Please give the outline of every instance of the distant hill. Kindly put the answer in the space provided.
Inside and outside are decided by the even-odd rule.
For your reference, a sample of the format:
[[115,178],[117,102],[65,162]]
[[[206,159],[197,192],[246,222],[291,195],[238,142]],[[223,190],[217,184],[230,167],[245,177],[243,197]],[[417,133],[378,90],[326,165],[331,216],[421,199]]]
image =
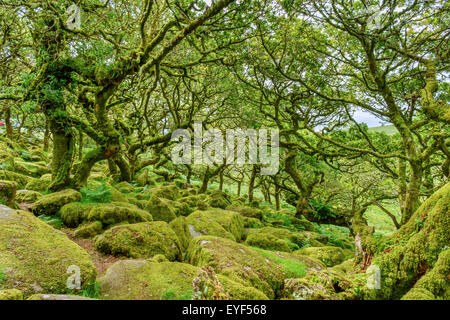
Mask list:
[[385,126],[381,126],[369,128],[369,131],[376,132],[383,132],[389,135],[390,135],[394,134],[398,132],[396,128],[392,125],[383,125]]

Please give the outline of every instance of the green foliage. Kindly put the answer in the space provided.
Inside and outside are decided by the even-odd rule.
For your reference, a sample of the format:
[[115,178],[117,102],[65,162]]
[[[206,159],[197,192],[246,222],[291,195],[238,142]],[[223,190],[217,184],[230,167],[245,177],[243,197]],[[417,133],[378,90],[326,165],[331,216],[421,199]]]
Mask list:
[[76,294],[85,297],[96,299],[102,299],[100,294],[99,292],[100,288],[100,284],[97,282],[94,283],[85,287],[80,293]]
[[41,215],[37,217],[39,218],[39,219],[52,226],[57,229],[61,229],[64,224],[60,217],[57,216]]
[[173,288],[169,288],[171,289],[167,289],[162,295],[161,298],[164,300],[173,300],[175,297],[176,296],[175,291]]
[[111,189],[107,186],[105,182],[102,182],[101,184],[94,188],[84,187],[80,190],[82,197],[82,201],[80,202],[87,203],[107,203],[111,202],[112,195],[111,193]]
[[310,199],[309,203],[312,207],[314,211],[314,215],[319,219],[335,218],[336,216],[332,209],[330,205],[324,202],[314,199]]

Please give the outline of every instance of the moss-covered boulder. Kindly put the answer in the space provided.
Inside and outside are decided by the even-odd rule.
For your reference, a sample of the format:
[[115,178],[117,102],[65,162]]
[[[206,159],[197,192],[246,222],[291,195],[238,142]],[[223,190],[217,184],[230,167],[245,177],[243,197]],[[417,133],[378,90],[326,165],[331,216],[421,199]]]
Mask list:
[[16,289],[10,289],[6,290],[0,290],[0,301],[5,300],[23,300],[23,295],[21,291]]
[[240,213],[242,216],[251,218],[255,218],[259,220],[262,220],[263,218],[263,211],[260,209],[242,206],[232,205],[229,206],[225,209]]
[[10,207],[14,206],[15,199],[17,187],[16,183],[12,181],[0,180],[0,204],[2,204]]
[[230,196],[226,193],[219,190],[214,190],[209,192],[209,194],[208,203],[211,207],[224,209],[230,205],[231,205],[231,201]]
[[156,196],[152,196],[145,207],[145,210],[151,213],[155,221],[162,221],[169,222],[177,217],[175,208],[173,206],[171,201],[167,199],[158,197]]
[[50,185],[52,181],[52,177],[51,174],[44,174],[38,179],[31,179],[28,181],[24,187],[28,190],[41,191],[46,191]]
[[248,234],[245,244],[251,246],[257,247],[268,250],[291,252],[291,250],[286,240],[278,238],[272,234],[258,233],[253,233],[249,235]]
[[[118,300],[191,300],[194,294],[193,285],[193,280],[197,278],[199,273],[199,268],[189,264],[177,262],[158,261],[152,260],[125,260],[119,261],[112,265],[107,271],[105,275],[98,280],[100,284],[100,293],[104,299]],[[220,282],[230,299],[241,300],[264,300],[268,299],[266,295],[257,289],[235,281],[223,275],[217,275]],[[214,288],[207,288],[210,291]]]
[[160,186],[159,186],[149,189],[145,192],[141,193],[137,195],[137,199],[142,200],[144,200],[149,199],[153,197],[158,198],[163,198],[171,200],[175,200],[179,198],[180,196],[179,190],[175,185],[171,184],[170,185]]
[[108,269],[105,275],[97,280],[100,284],[100,294],[104,299],[117,300],[191,300],[193,293],[192,280],[196,277],[198,268],[188,264],[177,262],[156,262],[148,260],[123,260],[115,263]]
[[147,185],[154,186],[156,183],[154,179],[150,177],[148,170],[145,169],[137,176],[136,181],[137,184],[142,187],[147,186]]
[[153,220],[151,214],[144,210],[142,210],[132,204],[119,202],[105,203],[87,204],[77,202],[79,203],[71,203],[61,208],[61,218],[65,225],[72,228],[77,226],[84,222],[89,222],[100,221],[105,226],[121,223],[130,223],[147,222]]
[[[201,235],[211,235],[228,238],[232,239],[236,241],[240,241],[244,234],[244,223],[242,217],[237,213],[232,211],[224,210],[217,208],[210,208],[209,210],[203,211],[198,210],[194,212],[187,217],[187,222],[191,231],[192,238]],[[232,234],[231,238],[229,234]]]
[[95,239],[95,248],[102,253],[133,258],[150,258],[158,254],[162,254],[170,261],[181,260],[181,245],[177,236],[167,223],[162,221],[139,223],[116,226],[106,231]]
[[353,300],[358,299],[356,295],[350,291],[346,291],[350,286],[350,281],[338,274],[325,270],[317,271],[312,269],[304,278],[295,278],[285,279],[283,289],[281,296],[283,299],[304,300]]
[[36,215],[43,215],[41,214],[50,215],[54,215],[65,205],[72,202],[76,202],[81,200],[81,195],[78,191],[70,189],[65,190],[46,195],[42,197],[31,206],[31,211]]
[[286,276],[279,264],[266,257],[257,251],[251,248],[228,239],[208,236],[194,238],[191,242],[185,259],[192,264],[201,267],[209,264],[218,274],[222,274],[239,283],[256,288],[264,293],[268,297],[272,299],[275,297],[275,292],[281,288],[283,280]]
[[342,248],[329,246],[325,246],[321,247],[310,247],[301,249],[294,252],[296,254],[304,255],[315,258],[323,262],[326,266],[331,267],[337,265],[341,263],[345,260],[345,254]]
[[127,182],[123,181],[116,185],[114,187],[122,193],[125,194],[132,193],[136,191],[136,190],[132,185]]
[[169,222],[169,224],[170,228],[174,231],[178,238],[180,243],[182,252],[184,253],[187,249],[189,245],[191,239],[191,235],[186,218],[187,217],[181,216]]
[[27,184],[37,180],[37,179],[21,174],[12,171],[6,170],[0,170],[0,178],[1,180],[12,181],[16,182],[17,186],[17,188],[24,188]]
[[82,288],[94,284],[96,276],[96,271],[89,254],[75,243],[69,240],[65,234],[55,229],[34,216],[30,213],[18,210],[13,210],[5,206],[0,206],[0,269],[4,279],[0,283],[0,289],[9,289],[13,288],[21,290],[26,297],[34,293],[44,292],[59,293],[67,293],[67,279],[73,275],[68,272],[70,266],[78,266],[80,270]]
[[28,190],[17,190],[15,199],[17,203],[26,203],[30,204],[35,202],[40,199],[43,195],[40,193],[36,191]]
[[83,239],[92,238],[97,235],[103,232],[103,226],[101,221],[93,221],[95,222],[90,222],[80,225],[74,232],[74,237]]

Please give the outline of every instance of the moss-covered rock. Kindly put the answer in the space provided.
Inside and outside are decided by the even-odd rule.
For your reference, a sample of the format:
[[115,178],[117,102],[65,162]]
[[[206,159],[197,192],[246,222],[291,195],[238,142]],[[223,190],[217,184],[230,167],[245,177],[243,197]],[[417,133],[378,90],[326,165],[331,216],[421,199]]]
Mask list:
[[310,247],[301,249],[294,252],[296,254],[304,255],[315,258],[323,262],[326,266],[331,267],[337,265],[341,263],[345,260],[345,256],[344,252],[342,248],[329,246],[324,246],[322,247]]
[[17,185],[16,183],[12,181],[0,180],[0,204],[7,205],[5,206],[13,207],[14,205],[16,195]]
[[41,191],[47,191],[47,190],[50,185],[52,181],[52,178],[51,174],[44,174],[38,179],[31,179],[26,183],[24,187],[28,190]]
[[171,184],[172,185],[159,186],[149,189],[145,192],[137,195],[137,199],[144,200],[149,199],[153,197],[158,198],[164,198],[170,200],[175,200],[179,198],[180,196],[179,190],[175,185]]
[[42,197],[31,206],[31,211],[36,215],[43,215],[41,214],[50,215],[54,215],[65,205],[72,202],[76,202],[81,200],[81,195],[78,191],[70,189],[65,190],[46,195]]
[[255,218],[243,217],[244,225],[245,228],[262,228],[264,225],[260,220]]
[[219,190],[212,190],[214,191],[210,191],[208,201],[209,206],[216,208],[219,208],[224,209],[230,205],[231,205],[231,201],[230,196],[226,193]]
[[100,294],[104,299],[117,300],[188,300],[192,299],[193,292],[192,281],[197,275],[198,268],[188,264],[177,262],[156,262],[148,260],[123,260],[115,263],[108,269],[105,275],[98,280],[100,284]]
[[263,212],[261,209],[253,208],[242,206],[231,205],[226,208],[226,209],[240,213],[242,216],[251,218],[255,218],[259,220],[262,220],[263,218]]
[[1,180],[12,181],[16,182],[17,186],[17,188],[24,188],[27,184],[37,180],[37,179],[21,174],[12,171],[6,170],[0,170],[0,178]]
[[261,291],[253,287],[245,285],[239,282],[234,281],[227,277],[221,274],[218,274],[217,277],[224,289],[224,290],[229,296],[231,300],[269,300],[269,298]]
[[121,192],[121,193],[126,194],[135,192],[136,189],[131,185],[127,182],[123,181],[116,185],[115,184],[115,188]]
[[191,234],[185,217],[184,216],[180,216],[169,223],[170,228],[174,231],[178,238],[181,246],[181,251],[184,253],[187,249],[189,245],[191,238]]
[[255,233],[248,235],[245,244],[249,246],[253,246],[268,250],[278,251],[291,252],[291,250],[286,240],[280,239],[275,236],[271,234],[258,233]]
[[17,190],[16,195],[16,202],[19,203],[26,203],[30,204],[35,202],[40,199],[43,195],[40,193],[36,191],[28,190]]
[[114,187],[110,187],[111,201],[114,202],[118,202],[127,203],[129,202],[128,197],[121,192],[115,188]]
[[252,248],[237,243],[231,240],[223,238],[207,236],[194,238],[191,242],[185,259],[192,264],[201,267],[209,265],[214,269],[216,273],[220,273],[239,283],[256,288],[264,293],[268,297],[273,299],[276,291],[281,288],[283,280],[286,276],[279,265]]
[[[194,237],[200,235],[213,235],[232,239],[239,242],[243,237],[244,233],[244,223],[242,217],[236,212],[215,208],[210,208],[209,210],[203,211],[198,210],[189,215],[187,218],[188,225],[193,226],[188,228],[194,230],[190,233]],[[228,233],[231,233],[232,237],[230,237]],[[223,230],[227,231],[224,234]]]
[[148,185],[153,186],[156,184],[155,180],[150,177],[148,170],[145,169],[137,176],[136,181],[136,182],[138,185],[143,187]]
[[114,225],[120,223],[129,223],[148,222],[153,220],[151,214],[129,203],[114,202],[110,203],[98,203],[94,204],[76,203],[71,203],[61,208],[61,218],[65,225],[69,227],[76,227],[84,222],[100,221],[105,226]]
[[6,290],[0,290],[0,301],[5,300],[23,300],[23,295],[21,291],[16,289],[10,289]]
[[155,221],[162,221],[169,222],[177,217],[175,208],[173,206],[171,201],[167,199],[158,197],[156,196],[152,196],[145,207],[145,210],[151,213]]
[[103,226],[101,221],[95,221],[93,222],[89,222],[85,224],[79,226],[74,232],[74,237],[76,238],[80,238],[84,239],[88,238],[92,238],[97,235],[103,232]]
[[283,289],[281,296],[285,299],[304,300],[340,300],[349,299],[353,300],[357,298],[357,296],[350,292],[346,292],[350,285],[350,281],[349,281],[340,275],[326,270],[317,271],[312,269],[304,278],[295,278],[285,279]]
[[3,275],[3,280],[0,284],[0,289],[8,289],[13,288],[21,290],[25,297],[38,292],[64,293],[68,292],[67,281],[72,274],[68,273],[68,268],[73,265],[80,267],[81,285],[82,289],[95,282],[96,270],[88,253],[76,244],[68,239],[65,234],[51,227],[28,212],[13,210],[5,206],[0,206],[0,269]]
[[160,221],[123,225],[114,227],[106,231],[95,239],[95,248],[102,253],[135,258],[150,258],[158,254],[163,254],[170,261],[181,260],[181,245],[176,234],[169,226],[166,222]]

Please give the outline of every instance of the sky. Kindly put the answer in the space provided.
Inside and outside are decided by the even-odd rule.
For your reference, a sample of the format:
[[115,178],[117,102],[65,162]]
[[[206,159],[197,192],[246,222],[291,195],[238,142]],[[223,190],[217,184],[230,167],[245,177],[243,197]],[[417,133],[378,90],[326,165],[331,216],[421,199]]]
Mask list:
[[383,122],[370,113],[362,110],[356,110],[354,114],[354,117],[357,123],[366,123],[368,127],[376,127],[381,126]]

